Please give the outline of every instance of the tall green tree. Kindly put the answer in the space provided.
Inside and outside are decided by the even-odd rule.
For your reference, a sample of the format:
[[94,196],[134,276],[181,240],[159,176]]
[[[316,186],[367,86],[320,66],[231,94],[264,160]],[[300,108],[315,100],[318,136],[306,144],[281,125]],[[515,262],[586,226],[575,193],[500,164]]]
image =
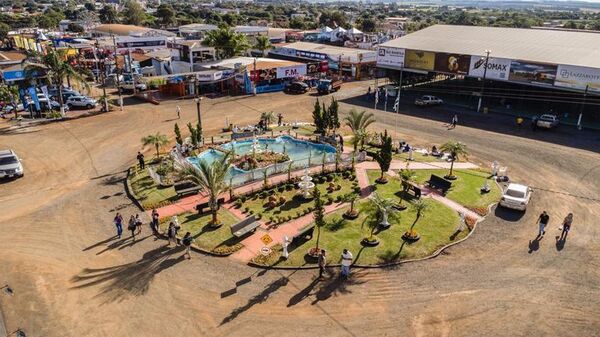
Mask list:
[[392,160],[392,138],[387,133],[386,129],[382,135],[381,133],[381,142],[382,146],[377,155],[376,160],[380,167],[381,172],[381,176],[378,180],[379,183],[386,183],[387,179],[385,178],[384,173],[388,171]]
[[183,178],[192,182],[198,185],[203,193],[207,195],[212,217],[210,225],[215,227],[220,225],[218,219],[218,211],[219,207],[218,200],[219,195],[226,192],[229,187],[226,183],[226,177],[230,164],[230,154],[227,153],[219,160],[209,163],[201,159],[197,167],[190,164],[184,167],[180,173]]
[[235,32],[229,28],[220,28],[207,33],[205,38],[202,42],[203,45],[214,47],[218,58],[225,59],[244,54],[250,47],[249,43],[246,36],[240,33]]
[[119,22],[118,14],[114,7],[109,5],[105,5],[99,12],[99,18],[102,24],[114,24]]
[[357,150],[359,145],[363,146],[365,140],[367,135],[366,128],[375,122],[374,115],[365,111],[359,112],[353,108],[349,113],[344,119],[345,125],[349,127],[353,134],[353,139],[352,141],[355,153]]
[[266,51],[271,49],[272,45],[270,41],[268,36],[259,36],[256,38],[256,42],[253,47],[253,48],[260,51],[263,57],[266,56]]
[[453,166],[455,161],[460,159],[460,157],[467,156],[468,154],[467,148],[465,144],[457,141],[449,141],[444,144],[440,147],[440,151],[445,152],[450,152],[451,165],[449,173],[445,178],[455,179],[457,178],[453,174]]
[[316,130],[314,131],[319,134],[324,134],[325,130],[325,128],[322,109],[318,99],[317,99],[315,103],[312,115]]
[[332,100],[328,109],[328,117],[327,121],[328,125],[328,129],[332,130],[332,131],[335,137],[335,135],[337,130],[340,126],[339,116],[338,113],[339,109],[339,105],[336,99],[332,97]]
[[314,204],[314,209],[313,214],[315,222],[315,226],[317,230],[316,246],[315,251],[318,252],[319,250],[320,237],[321,233],[321,227],[325,226],[324,213],[324,203],[322,199],[321,200],[321,195],[319,190],[316,185],[313,192]]
[[133,25],[141,25],[146,19],[146,14],[144,10],[140,4],[135,0],[129,0],[125,3],[124,8],[123,15],[125,23]]
[[33,73],[45,73],[47,78],[50,83],[57,86],[59,90],[59,100],[61,113],[64,117],[64,103],[62,95],[63,81],[64,83],[65,78],[82,83],[87,90],[89,86],[81,73],[71,66],[71,65],[67,60],[66,50],[58,50],[52,49],[40,58],[42,63],[32,63],[25,66],[25,71],[26,77],[32,77]]
[[150,145],[154,146],[156,150],[156,155],[158,159],[160,155],[160,154],[159,150],[167,144],[168,142],[167,136],[158,132],[157,133],[153,135],[149,135],[142,138],[141,141],[144,146]]
[[177,123],[175,123],[174,127],[174,131],[176,139],[176,142],[181,145],[182,143],[183,145],[183,141],[180,129]]
[[160,20],[160,23],[164,26],[169,26],[176,23],[176,13],[171,5],[167,4],[161,4],[157,9],[155,16]]

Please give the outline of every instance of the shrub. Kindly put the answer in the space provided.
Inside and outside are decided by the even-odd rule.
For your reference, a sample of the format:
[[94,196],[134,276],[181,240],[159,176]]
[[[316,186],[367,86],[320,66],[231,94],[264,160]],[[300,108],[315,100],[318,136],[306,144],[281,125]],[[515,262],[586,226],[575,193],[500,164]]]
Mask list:
[[334,200],[331,196],[327,196],[327,204],[332,204]]
[[270,215],[269,220],[271,223],[274,223],[274,218],[275,217],[271,216]]
[[268,195],[269,194],[265,191],[264,191],[260,193],[260,197],[261,199],[265,199]]
[[359,186],[357,186],[353,188],[354,193],[358,193],[356,194],[360,193],[360,189],[361,190]]
[[286,186],[285,184],[285,188],[287,191],[291,191],[294,187],[294,185],[292,184],[287,184]]
[[235,202],[235,207],[237,208],[241,208],[243,204],[242,200],[241,199],[237,199]]
[[261,220],[262,218],[262,213],[258,213],[257,215],[256,213],[256,218],[257,220]]
[[292,216],[288,215],[290,216],[287,216],[287,221],[291,221],[292,220]]
[[250,208],[249,207],[245,207],[244,210],[245,214],[246,213],[250,211]]
[[253,210],[249,210],[248,214],[249,213],[251,215],[255,214],[254,213],[254,211]]
[[241,195],[239,199],[241,202],[246,202],[247,198],[246,195]]
[[338,195],[335,199],[336,202],[341,202],[343,198],[343,197],[342,195]]

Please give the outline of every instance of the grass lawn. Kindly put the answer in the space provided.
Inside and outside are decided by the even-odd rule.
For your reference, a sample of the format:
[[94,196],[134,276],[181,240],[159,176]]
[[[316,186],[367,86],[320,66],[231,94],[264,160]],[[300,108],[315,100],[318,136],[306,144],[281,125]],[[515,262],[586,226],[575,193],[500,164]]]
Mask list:
[[[445,196],[450,199],[459,203],[464,206],[474,210],[481,214],[480,212],[487,212],[487,207],[491,204],[498,201],[501,196],[501,192],[497,185],[492,178],[487,180],[492,191],[486,194],[481,194],[480,189],[484,184],[485,180],[489,177],[489,173],[476,170],[454,170],[453,174],[459,178],[452,182],[452,186]],[[431,174],[434,174],[442,177],[448,173],[448,170],[416,170],[416,181],[421,184],[428,180]]]
[[134,194],[144,209],[149,209],[166,205],[178,199],[173,186],[165,187],[157,185],[149,175],[147,170],[139,170],[132,168],[131,170],[131,174],[128,178]]
[[[211,219],[210,213],[206,213],[201,215],[189,212],[178,215],[179,222],[182,228],[179,231],[179,236],[182,237],[189,231],[195,239],[195,245],[203,249],[220,254],[232,253],[242,248],[241,240],[232,236],[229,225],[240,222],[235,216],[225,209],[221,208],[218,213],[218,219],[223,225],[216,229],[211,228],[208,224]],[[166,231],[170,219],[166,219],[166,221],[161,223],[161,230]]]
[[[467,235],[467,230],[455,235],[455,230],[459,221],[459,216],[451,209],[432,199],[424,199],[429,206],[429,210],[419,221],[414,228],[421,236],[420,240],[413,243],[404,242],[401,237],[404,232],[408,230],[415,219],[415,212],[410,208],[399,213],[399,220],[391,221],[392,226],[375,234],[381,243],[375,247],[363,247],[360,240],[369,235],[369,228],[361,226],[366,218],[365,211],[371,205],[365,200],[356,205],[361,214],[356,220],[345,220],[342,216],[345,209],[339,210],[326,216],[326,224],[321,230],[320,246],[328,252],[328,261],[332,264],[340,263],[339,258],[344,248],[350,249],[357,264],[380,264],[405,259],[410,259],[424,257],[429,255],[447,243],[458,240]],[[314,261],[304,259],[308,250],[316,245],[316,228],[313,238],[297,246],[289,246],[290,254],[288,260],[279,262],[279,265],[290,265],[297,266],[314,263]],[[275,263],[280,255],[277,250],[270,261],[263,261],[269,264]]]
[[[246,208],[254,214],[259,215],[265,221],[270,221],[271,217],[276,218],[281,218],[287,221],[297,218],[308,212],[308,208],[314,206],[314,199],[304,199],[301,195],[301,190],[294,183],[294,188],[290,190],[284,189],[280,192],[277,188],[271,193],[279,198],[281,195],[286,199],[285,203],[273,208],[267,208],[268,201],[269,197],[267,192],[256,192],[248,196],[243,200],[241,209],[245,212]],[[313,181],[321,193],[322,197],[326,202],[329,197],[335,202],[338,196],[342,196],[352,192],[354,187],[357,186],[356,180],[345,179],[339,172],[336,177],[332,182],[336,185],[340,185],[341,188],[330,193],[327,189],[330,183],[326,181],[318,183],[318,177],[313,177]],[[284,221],[275,221],[279,223]]]
[[[414,161],[419,162],[441,162],[441,160],[435,157],[427,155],[427,156],[421,153],[417,152],[413,152],[413,157]],[[409,157],[408,152],[404,152],[399,154],[394,153],[393,155],[393,159],[402,160],[406,161]]]

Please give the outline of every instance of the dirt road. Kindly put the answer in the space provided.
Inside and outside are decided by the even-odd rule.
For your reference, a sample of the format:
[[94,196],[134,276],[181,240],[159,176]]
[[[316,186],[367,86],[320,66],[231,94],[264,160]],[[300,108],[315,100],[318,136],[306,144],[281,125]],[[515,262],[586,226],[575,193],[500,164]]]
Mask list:
[[[226,259],[194,255],[192,260],[183,260],[181,251],[167,249],[146,232],[136,242],[115,240],[111,220],[117,210],[126,216],[139,212],[123,193],[124,170],[134,161],[142,136],[159,131],[172,136],[173,122],[195,121],[196,111],[194,101],[164,103],[159,106],[140,104],[126,106],[126,110],[72,121],[15,129],[0,123],[0,148],[12,147],[24,159],[25,178],[0,184],[0,281],[14,288],[14,296],[0,295],[0,303],[8,332],[21,327],[31,336],[296,336],[319,334],[325,336],[599,336],[600,327],[600,246],[597,240],[600,230],[595,221],[600,215],[600,162],[598,134],[583,132],[550,143],[527,137],[552,140],[550,134],[515,133],[500,126],[489,132],[463,125],[448,131],[440,121],[405,114],[397,116],[376,111],[377,127],[396,128],[403,138],[424,145],[442,142],[450,138],[465,141],[478,161],[498,160],[509,167],[510,177],[536,187],[531,207],[523,216],[496,209],[469,240],[435,259],[387,270],[356,270],[350,282],[341,285],[335,277],[319,283],[314,281],[314,272],[259,271]],[[256,122],[259,111],[282,112],[287,120],[309,120],[314,98],[307,95],[293,96],[275,93],[251,97],[203,101],[203,124],[208,134],[219,131],[226,118],[239,125]],[[575,215],[573,230],[564,246],[554,243],[559,221],[571,210]],[[530,244],[537,234],[534,222],[543,208],[549,211],[551,218],[548,234],[537,244]],[[364,82],[347,86],[337,94],[342,99],[367,91]],[[182,121],[176,120],[175,104],[182,107]],[[482,119],[466,117],[465,123],[480,124]],[[341,108],[345,112],[353,106],[342,102]],[[432,113],[450,114],[442,109]]]

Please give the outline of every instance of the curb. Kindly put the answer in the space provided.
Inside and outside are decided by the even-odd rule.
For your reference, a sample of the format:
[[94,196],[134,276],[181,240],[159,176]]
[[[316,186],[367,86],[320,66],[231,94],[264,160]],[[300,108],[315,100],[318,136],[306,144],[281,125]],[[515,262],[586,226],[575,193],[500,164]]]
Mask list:
[[[216,257],[227,257],[231,255],[236,252],[232,252],[227,254],[221,254],[206,250],[197,246],[194,244],[190,245],[192,251],[206,255]],[[167,237],[163,234],[158,233],[154,233],[154,236],[162,240],[167,240]],[[177,238],[178,240],[181,238]]]

